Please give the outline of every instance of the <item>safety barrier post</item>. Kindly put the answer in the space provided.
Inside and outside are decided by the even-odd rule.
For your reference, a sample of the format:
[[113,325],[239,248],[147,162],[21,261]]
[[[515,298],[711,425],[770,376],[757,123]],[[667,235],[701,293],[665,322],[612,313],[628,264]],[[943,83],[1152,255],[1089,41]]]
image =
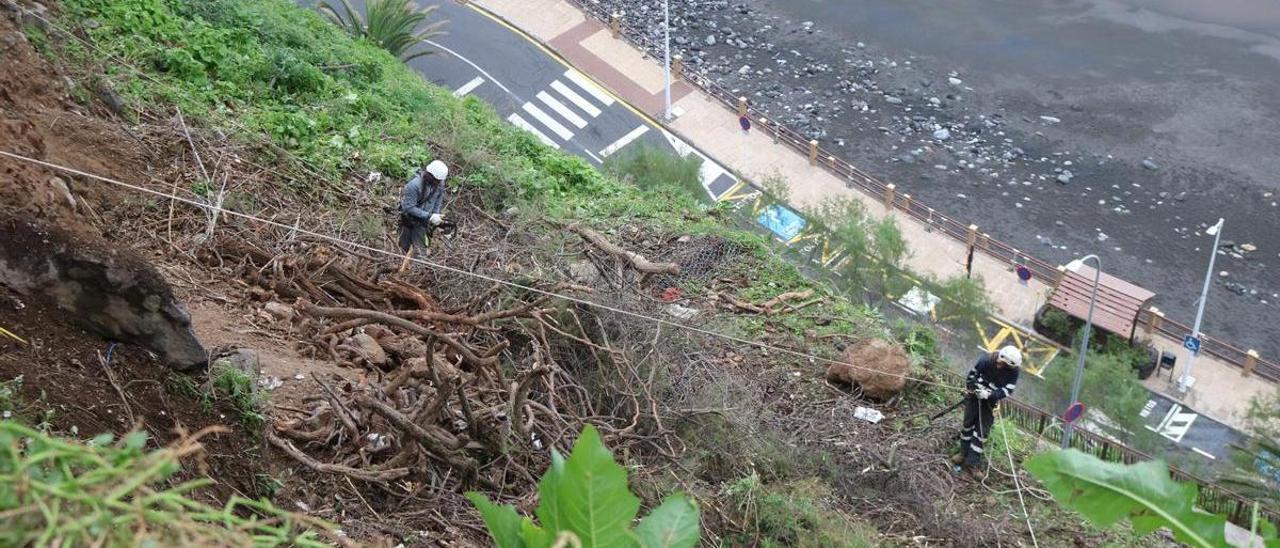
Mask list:
[[990,244],[992,239],[989,233],[982,233],[982,249],[986,250],[990,250]]
[[767,118],[761,118],[759,122],[762,128],[769,133],[770,133],[773,144],[777,144],[779,139],[779,132],[777,127],[770,129],[768,126],[769,122]]
[[890,183],[885,186],[883,196],[885,206],[890,210],[893,210],[895,192],[896,186],[892,183]]
[[621,14],[616,12],[611,15],[610,24],[610,28],[612,37],[616,39],[619,38],[620,34]]
[[672,57],[672,78],[677,80],[683,78],[684,64],[682,55],[677,54]]
[[743,117],[747,116],[748,110],[748,99],[745,97],[739,97],[738,102],[738,116]]
[[1149,309],[1149,320],[1146,326],[1146,332],[1149,337],[1156,332],[1158,332],[1164,321],[1164,314],[1154,306]]
[[902,209],[909,214],[912,200],[912,196],[908,193],[904,193],[902,196]]
[[835,156],[829,156],[828,158],[828,162],[829,166],[833,169],[837,168],[837,164],[838,160]]
[[809,140],[809,161],[811,166],[816,165],[817,161],[818,149],[818,141],[814,140]]
[[1259,359],[1259,353],[1255,350],[1251,349],[1247,351],[1245,362],[1241,371],[1241,375],[1245,377],[1251,376],[1256,366]]
[[968,226],[968,234],[966,242],[967,247],[971,250],[974,247],[977,240],[978,231],[978,227],[975,223]]

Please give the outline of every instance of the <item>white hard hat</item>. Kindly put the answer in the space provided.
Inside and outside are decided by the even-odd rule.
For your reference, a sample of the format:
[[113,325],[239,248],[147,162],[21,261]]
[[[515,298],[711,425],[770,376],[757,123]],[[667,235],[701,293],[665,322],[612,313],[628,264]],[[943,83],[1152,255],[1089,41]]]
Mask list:
[[1001,348],[998,355],[999,360],[1006,362],[1010,366],[1014,368],[1020,368],[1022,364],[1022,353],[1017,347],[1010,345]]
[[445,181],[449,173],[449,169],[445,163],[439,160],[435,160],[426,165],[426,172],[428,173],[436,179],[441,182]]

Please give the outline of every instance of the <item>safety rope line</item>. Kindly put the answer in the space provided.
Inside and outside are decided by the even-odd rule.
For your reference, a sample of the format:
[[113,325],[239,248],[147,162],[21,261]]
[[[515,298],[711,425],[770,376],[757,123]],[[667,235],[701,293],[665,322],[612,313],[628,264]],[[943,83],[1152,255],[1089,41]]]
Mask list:
[[[964,388],[908,375],[895,374],[802,352],[679,323],[569,295],[537,288],[479,273],[469,271],[411,256],[410,261],[424,266],[536,293],[549,297],[562,299],[639,319],[737,343],[769,351],[773,351],[812,361],[843,365],[892,377],[963,392]],[[15,153],[0,149],[0,156],[34,164],[178,202],[207,211],[245,219],[339,244],[351,246],[362,250],[400,260],[404,259],[404,255],[308,230],[299,226],[290,225],[241,212],[228,210],[219,206],[200,202],[164,192]]]
[[[1023,512],[1023,517],[1026,523],[1034,547],[1038,548],[1038,542],[1023,495],[1023,488],[1017,467],[1014,462],[1010,445],[1009,445],[1007,433],[1007,423],[1004,423],[1000,429],[1003,439],[1018,499]],[[994,422],[1000,419],[1000,409],[998,404],[995,409],[995,416],[993,420],[993,429],[994,427]]]

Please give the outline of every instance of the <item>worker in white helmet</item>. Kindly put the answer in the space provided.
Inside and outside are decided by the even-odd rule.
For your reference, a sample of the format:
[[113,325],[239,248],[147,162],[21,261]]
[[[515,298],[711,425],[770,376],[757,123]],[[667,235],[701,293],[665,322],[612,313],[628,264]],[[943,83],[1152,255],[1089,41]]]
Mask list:
[[416,248],[425,253],[431,229],[444,223],[442,212],[446,191],[445,183],[449,174],[449,169],[443,161],[435,160],[414,175],[403,189],[400,205],[400,229],[399,246],[401,251],[406,253],[406,259],[400,270],[403,271]]
[[992,426],[994,409],[997,402],[1011,395],[1016,387],[1022,362],[1022,353],[1017,347],[1010,345],[1002,348],[997,352],[984,354],[970,371],[966,380],[967,393],[963,424],[960,439],[960,452],[952,458],[954,464],[965,466],[974,473],[983,461],[984,444]]

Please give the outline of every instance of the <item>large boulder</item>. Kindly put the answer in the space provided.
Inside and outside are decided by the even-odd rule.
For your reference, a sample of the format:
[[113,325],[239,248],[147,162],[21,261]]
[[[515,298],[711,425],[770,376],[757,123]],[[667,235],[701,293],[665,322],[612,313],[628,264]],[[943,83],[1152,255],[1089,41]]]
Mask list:
[[157,353],[171,367],[179,371],[206,366],[208,355],[192,330],[190,317],[165,280],[149,265],[128,250],[111,248],[100,238],[85,234],[74,234],[31,221],[0,217],[0,284],[28,298],[44,300],[60,309],[83,327],[109,340],[137,344]]
[[860,387],[865,397],[882,401],[887,400],[898,394],[905,386],[911,363],[909,357],[904,350],[880,339],[868,339],[850,346],[842,354],[841,363],[832,364],[828,369],[826,376],[829,382],[849,384]]

